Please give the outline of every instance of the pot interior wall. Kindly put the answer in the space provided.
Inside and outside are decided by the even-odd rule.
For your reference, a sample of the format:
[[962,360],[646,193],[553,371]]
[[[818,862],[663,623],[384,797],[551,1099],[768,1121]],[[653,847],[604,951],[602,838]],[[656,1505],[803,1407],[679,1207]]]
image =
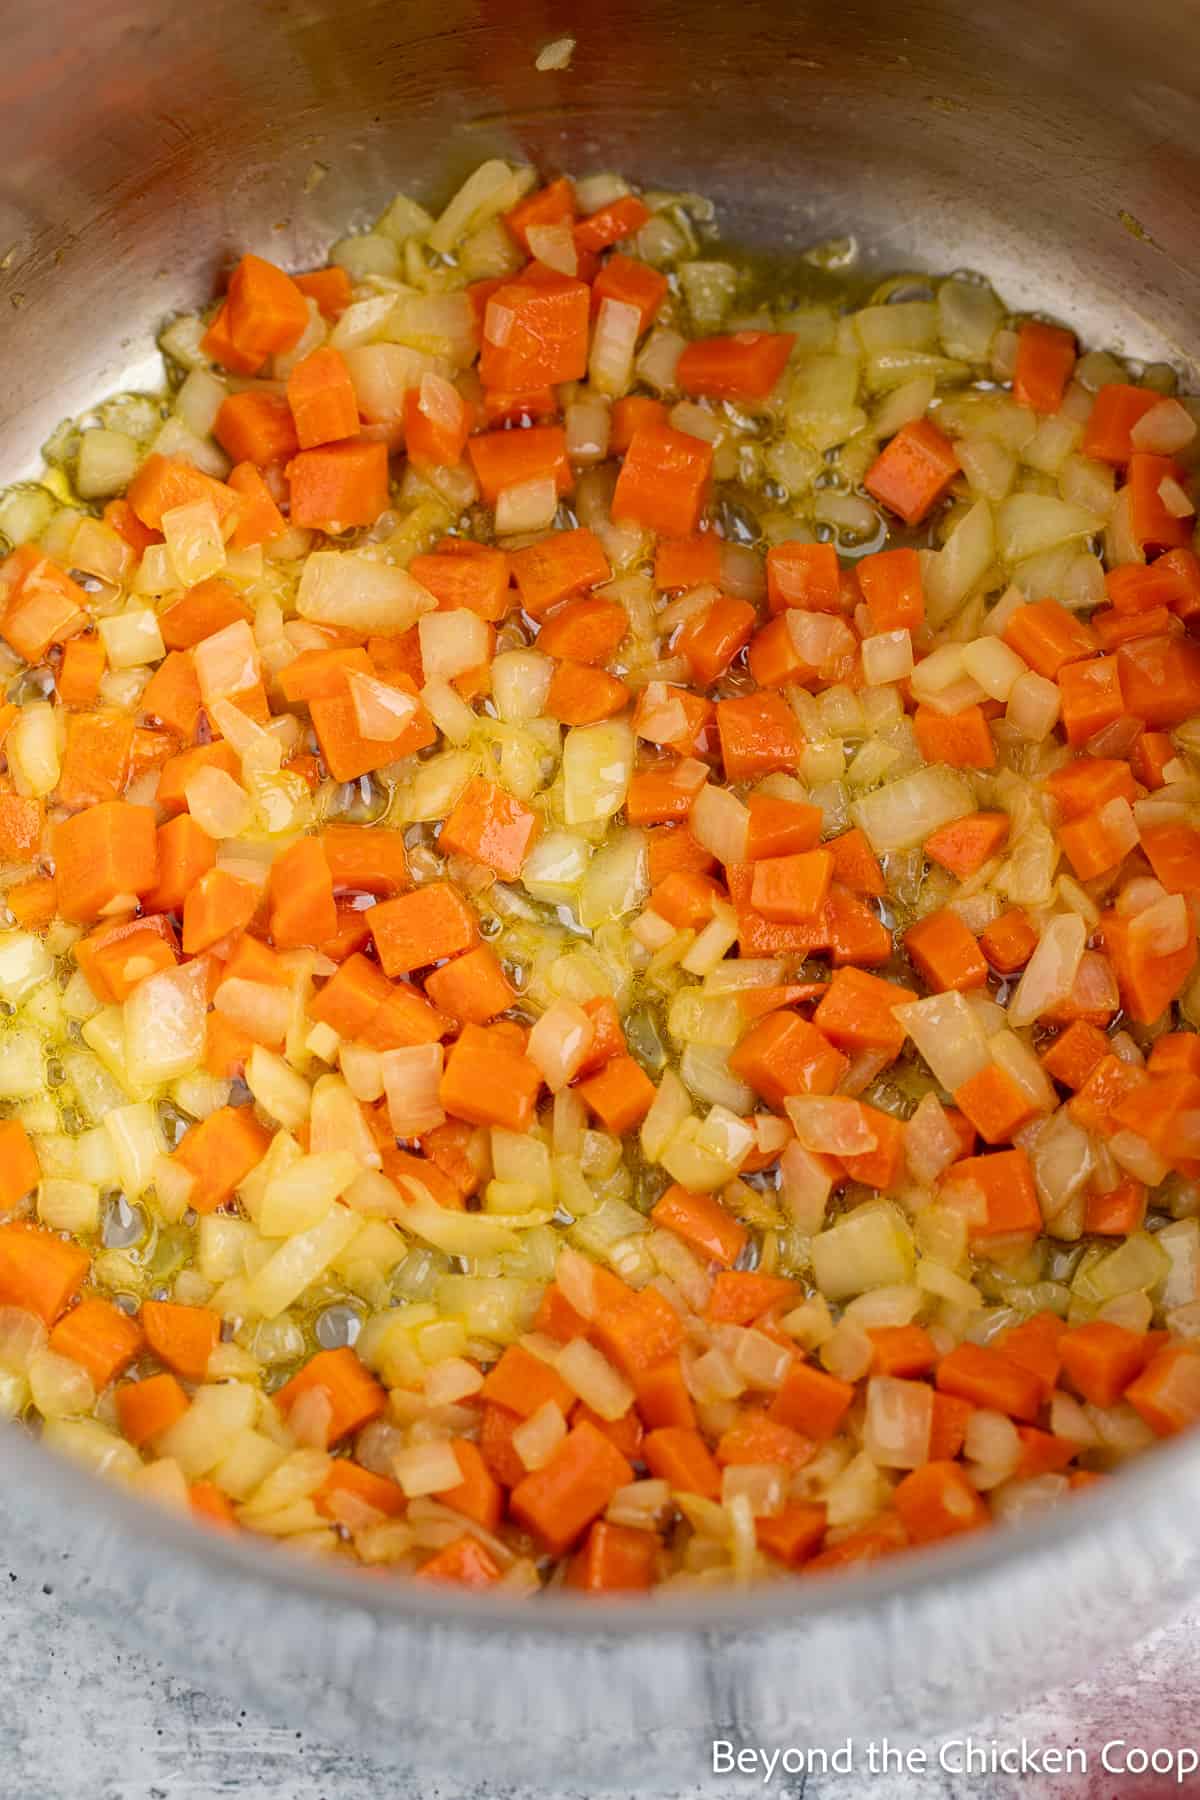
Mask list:
[[[831,235],[853,234],[879,268],[974,268],[989,274],[1009,302],[1071,317],[1091,339],[1186,363],[1200,212],[1200,71],[1185,10],[1146,0],[1133,38],[1114,0],[1062,0],[994,6],[698,0],[612,0],[586,8],[555,0],[215,0],[199,11],[164,0],[61,0],[17,10],[0,83],[0,371],[5,399],[4,473],[24,470],[53,424],[114,387],[154,381],[153,329],[168,313],[208,298],[222,262],[249,246],[292,265],[311,264],[351,220],[363,224],[399,188],[440,204],[457,176],[495,150],[575,171],[616,166],[655,183],[699,188],[717,201],[724,229],[747,241],[795,250]],[[537,73],[537,49],[568,32],[578,43],[567,73]]]

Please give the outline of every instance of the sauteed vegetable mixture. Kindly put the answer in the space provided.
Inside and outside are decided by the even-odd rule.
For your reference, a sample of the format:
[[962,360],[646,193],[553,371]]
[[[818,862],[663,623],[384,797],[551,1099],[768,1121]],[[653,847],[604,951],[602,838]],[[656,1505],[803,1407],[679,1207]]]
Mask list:
[[404,197],[307,275],[245,254],[218,305],[165,329],[166,390],[118,397],[54,435],[43,478],[2,497],[0,775],[0,1406],[66,1453],[170,1508],[386,1572],[509,1592],[714,1584],[849,1566],[1041,1510],[1200,1416],[1200,828],[1200,565],[1194,547],[1198,418],[1167,367],[1133,367],[1042,318],[1017,318],[974,276],[839,286],[828,245],[787,293],[718,245],[702,200],[486,163],[436,218]]

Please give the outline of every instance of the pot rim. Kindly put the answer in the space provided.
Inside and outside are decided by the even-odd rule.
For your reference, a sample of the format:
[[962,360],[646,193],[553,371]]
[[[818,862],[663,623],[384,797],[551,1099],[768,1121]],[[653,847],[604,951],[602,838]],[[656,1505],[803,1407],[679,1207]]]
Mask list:
[[478,1597],[397,1574],[380,1581],[374,1571],[326,1564],[252,1535],[209,1528],[124,1491],[114,1482],[48,1451],[19,1427],[9,1425],[0,1444],[0,1459],[25,1492],[46,1491],[69,1512],[86,1505],[96,1526],[98,1510],[129,1544],[150,1539],[159,1551],[220,1572],[220,1576],[371,1615],[380,1626],[409,1622],[572,1641],[618,1636],[661,1637],[782,1627],[878,1610],[890,1601],[924,1601],[933,1589],[944,1607],[950,1583],[962,1590],[1019,1562],[1044,1558],[1069,1542],[1136,1517],[1140,1502],[1185,1498],[1200,1460],[1200,1438],[1170,1440],[1029,1524],[988,1528],[941,1544],[882,1559],[853,1574],[844,1570],[813,1578],[791,1577],[749,1585],[660,1594],[653,1599],[600,1601],[549,1590],[530,1597]]

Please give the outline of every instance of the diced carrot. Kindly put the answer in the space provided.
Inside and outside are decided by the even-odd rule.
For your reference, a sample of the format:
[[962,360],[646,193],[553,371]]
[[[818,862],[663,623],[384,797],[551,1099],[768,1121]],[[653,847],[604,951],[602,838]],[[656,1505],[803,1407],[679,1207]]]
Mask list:
[[1123,644],[1144,637],[1158,635],[1172,629],[1172,614],[1164,607],[1153,611],[1120,614],[1108,607],[1093,613],[1090,623],[1102,650],[1114,651]]
[[666,276],[645,263],[618,252],[608,258],[592,284],[592,309],[597,312],[605,299],[636,307],[640,316],[640,331],[648,330],[669,290]]
[[854,1399],[854,1384],[839,1379],[797,1357],[792,1363],[768,1410],[769,1417],[814,1440],[823,1441],[834,1435]]
[[1147,1066],[1151,1075],[1168,1074],[1186,1074],[1200,1077],[1200,1035],[1190,1031],[1179,1031],[1165,1034],[1156,1040],[1151,1050]]
[[329,1447],[379,1417],[386,1408],[386,1392],[349,1346],[317,1352],[274,1396],[275,1403],[286,1418],[302,1396],[320,1393],[326,1397],[329,1409],[324,1446]]
[[184,1416],[189,1407],[188,1397],[175,1375],[163,1372],[136,1382],[123,1383],[117,1390],[115,1397],[117,1416],[122,1433],[130,1443],[139,1448],[164,1432]]
[[943,1179],[941,1192],[944,1200],[952,1202],[956,1195],[982,1193],[987,1216],[981,1222],[970,1217],[970,1233],[973,1238],[1001,1236],[1036,1232],[1041,1229],[1042,1217],[1029,1158],[1023,1147],[993,1154],[960,1158],[953,1163]]
[[186,742],[190,742],[195,736],[202,705],[200,689],[192,659],[182,651],[170,651],[159,665],[144,689],[141,698],[142,709],[147,716],[155,719]]
[[959,1345],[942,1359],[937,1368],[936,1383],[939,1390],[970,1402],[974,1405],[1002,1412],[1025,1422],[1035,1422],[1042,1404],[1042,1385],[1040,1379],[1010,1357],[991,1347],[966,1342]]
[[591,1340],[636,1386],[647,1373],[677,1353],[683,1339],[683,1325],[678,1315],[666,1299],[652,1287],[635,1293],[610,1277],[598,1290],[599,1308],[590,1328]]
[[1200,1356],[1191,1345],[1175,1345],[1158,1351],[1124,1391],[1124,1397],[1159,1437],[1170,1436],[1194,1424],[1200,1417]]
[[387,444],[366,439],[344,441],[300,452],[286,466],[292,524],[337,532],[352,526],[371,525],[389,504]]
[[191,587],[159,614],[160,630],[168,650],[187,650],[226,627],[240,621],[251,622],[253,613],[236,589],[218,576]]
[[766,561],[769,610],[779,614],[791,606],[813,611],[836,613],[841,611],[840,571],[836,551],[832,544],[816,544],[790,540],[772,546],[768,551]]
[[634,1477],[630,1464],[600,1432],[584,1420],[573,1428],[544,1465],[520,1481],[510,1495],[510,1510],[519,1523],[537,1534],[553,1554],[562,1554],[606,1507],[616,1491]]
[[51,1332],[48,1346],[50,1350],[80,1363],[91,1377],[94,1388],[98,1394],[134,1360],[141,1347],[142,1333],[139,1325],[118,1307],[107,1300],[90,1297],[62,1316]]
[[794,1470],[804,1467],[814,1454],[816,1446],[812,1440],[756,1410],[745,1410],[735,1423],[722,1433],[715,1448],[716,1462],[723,1467],[762,1464],[774,1464]]
[[568,726],[590,724],[613,716],[625,710],[630,698],[630,690],[624,682],[602,670],[580,663],[561,661],[555,665],[547,695],[546,712]]
[[646,834],[648,842],[647,858],[649,879],[652,887],[657,885],[665,876],[676,870],[688,870],[704,873],[715,867],[715,860],[708,851],[698,844],[686,826],[664,825],[650,829]]
[[707,755],[711,749],[711,727],[715,720],[715,707],[712,701],[688,688],[674,684],[648,684],[639,695],[633,718],[635,735],[685,756]]
[[1019,606],[1009,617],[1002,634],[1005,642],[1040,675],[1055,680],[1064,666],[1093,655],[1097,647],[1094,635],[1086,624],[1051,598]]
[[283,396],[266,390],[249,389],[228,396],[221,404],[213,428],[213,434],[234,463],[248,463],[261,469],[293,457],[299,447],[292,411]]
[[425,748],[436,741],[437,732],[409,677],[398,673],[385,684],[415,702],[396,735],[385,740],[368,739],[361,732],[355,707],[348,691],[333,697],[310,701],[309,708],[323,758],[332,777],[341,782],[353,781],[397,759]]
[[337,916],[334,902],[332,876],[321,839],[314,837],[300,839],[278,855],[271,867],[268,882],[271,936],[278,948],[315,947],[337,931]]
[[1106,726],[1115,723],[1126,711],[1121,686],[1119,665],[1117,656],[1107,656],[1070,664],[1061,669],[1058,676],[1062,708],[1062,720],[1068,742],[1073,746],[1082,745]]
[[927,857],[963,881],[974,875],[1004,845],[1011,824],[1008,815],[1001,812],[978,812],[942,827],[930,834],[923,847]]
[[669,592],[719,583],[721,575],[721,541],[712,532],[688,537],[660,540],[655,549],[654,584],[657,589]]
[[156,970],[172,967],[177,960],[178,945],[175,932],[161,913],[102,926],[73,945],[74,955],[93,993],[103,1001],[122,1003],[137,982]]
[[398,1516],[406,1510],[407,1501],[403,1490],[398,1483],[377,1474],[346,1458],[338,1458],[331,1465],[327,1474],[312,1495],[313,1504],[321,1515],[336,1522],[357,1522],[364,1506],[385,1518]]
[[485,1378],[481,1391],[483,1400],[505,1407],[522,1418],[528,1418],[545,1404],[552,1403],[566,1416],[574,1404],[574,1392],[551,1365],[518,1344],[509,1345]]
[[760,693],[742,695],[720,701],[717,706],[717,725],[726,776],[731,781],[751,780],[779,769],[793,770],[804,747],[797,717],[782,696]]
[[1031,1426],[1018,1426],[1017,1431],[1021,1444],[1021,1455],[1015,1473],[1016,1479],[1027,1479],[1049,1473],[1060,1473],[1067,1468],[1078,1452],[1078,1446],[1065,1440]]
[[575,226],[574,237],[577,249],[597,254],[615,243],[633,236],[651,217],[649,209],[642,200],[631,194],[622,196],[589,215]]
[[653,1475],[667,1482],[674,1492],[695,1494],[714,1501],[719,1500],[721,1492],[721,1471],[698,1430],[679,1427],[664,1427],[648,1432],[642,1446],[643,1458]]
[[561,177],[522,200],[503,215],[505,224],[527,254],[532,255],[527,234],[530,225],[539,226],[575,221],[576,211],[573,186],[567,178]]
[[690,1193],[676,1182],[665,1192],[653,1208],[650,1216],[656,1225],[673,1232],[710,1260],[728,1268],[733,1266],[748,1240],[748,1230],[733,1218],[713,1195]]
[[1017,403],[1042,414],[1053,414],[1058,412],[1076,360],[1076,340],[1070,331],[1036,321],[1026,321],[1019,330],[1012,391]]
[[[776,858],[812,850],[820,841],[822,816],[820,808],[768,794],[751,794],[748,801],[750,817],[747,839],[747,859],[753,862],[761,858]],[[835,854],[831,844],[825,848],[831,859]]]
[[675,1427],[686,1429],[696,1428],[695,1408],[683,1374],[680,1357],[669,1355],[633,1376],[637,1409],[647,1429]]
[[854,893],[870,897],[881,897],[887,892],[881,867],[862,830],[856,827],[826,841],[826,847],[834,857],[834,879],[841,886]]
[[746,602],[720,596],[712,605],[692,615],[680,630],[673,647],[675,653],[686,658],[694,685],[703,688],[711,686],[728,668],[749,641],[757,618],[755,609]]
[[966,991],[986,985],[988,972],[986,963],[977,941],[958,914],[948,908],[928,914],[904,933],[905,948],[914,965],[928,985],[936,991]]
[[613,518],[620,522],[633,522],[667,537],[684,537],[696,532],[708,497],[714,452],[710,443],[666,426],[643,425],[636,431],[625,455],[612,499]]
[[553,478],[560,495],[570,492],[573,485],[573,474],[567,457],[565,433],[560,425],[543,425],[516,431],[491,431],[476,434],[469,439],[467,450],[484,499],[493,506],[503,488],[542,478]]
[[437,882],[377,905],[369,911],[369,921],[375,946],[385,973],[390,976],[405,974],[473,948],[479,937],[474,913],[456,889],[446,882]]
[[656,1096],[655,1086],[632,1056],[619,1055],[609,1059],[598,1073],[578,1083],[575,1089],[608,1131],[620,1135],[634,1129],[646,1115]]
[[864,1121],[875,1136],[877,1144],[869,1151],[843,1155],[839,1159],[849,1179],[883,1192],[893,1188],[901,1181],[904,1168],[904,1129],[902,1121],[865,1103],[859,1103]]
[[784,1278],[749,1272],[730,1271],[718,1274],[713,1283],[706,1315],[713,1322],[749,1325],[776,1307],[799,1301],[800,1294],[795,1282]]
[[933,1410],[930,1436],[929,1455],[931,1461],[951,1459],[959,1454],[963,1446],[967,1425],[974,1408],[969,1402],[952,1394],[935,1392],[933,1398]]
[[951,442],[928,419],[922,418],[904,425],[879,455],[864,477],[864,485],[873,496],[910,525],[923,519],[942,495],[961,467]]
[[[608,580],[612,570],[600,542],[590,530],[582,527],[570,531],[553,533],[538,542],[513,552],[509,560],[525,611],[538,620],[545,617],[550,608],[573,595]],[[585,662],[606,661],[629,627],[624,609],[612,602],[590,601],[580,605],[611,608],[611,614],[581,616],[608,617],[609,627],[597,642],[593,635],[587,638],[588,655],[571,646],[570,634],[563,636],[560,648],[550,648],[556,637],[549,620],[538,640],[538,647],[547,653]],[[622,627],[615,637],[611,636],[617,624]]]
[[860,559],[855,568],[875,633],[904,629],[915,630],[923,623],[925,612],[922,575],[918,553],[909,547],[871,554]]
[[116,499],[107,502],[103,510],[103,521],[114,529],[139,557],[151,544],[163,541],[161,533],[145,526],[138,518],[127,499]]
[[352,672],[372,674],[374,669],[367,651],[362,646],[336,646],[328,648],[304,651],[280,671],[278,679],[281,692],[288,704],[309,703],[317,699],[339,698],[346,693],[346,676]]
[[53,878],[39,876],[17,882],[6,891],[6,905],[21,929],[39,932],[46,930],[58,914],[57,892]]
[[209,1015],[203,1067],[218,1080],[232,1080],[243,1075],[246,1062],[253,1050],[255,1041],[225,1015],[214,1011]]
[[127,782],[133,734],[133,719],[127,712],[107,708],[92,712],[71,714],[67,720],[66,741],[58,787],[58,798],[63,807],[72,810],[119,799]]
[[745,330],[726,337],[711,337],[691,341],[681,354],[676,368],[676,383],[683,391],[724,400],[762,400],[769,397],[783,374],[795,343],[795,334]]
[[566,1587],[593,1593],[635,1592],[648,1589],[653,1585],[659,1547],[658,1538],[652,1532],[599,1520],[592,1526],[584,1544],[571,1560],[566,1577]]
[[996,750],[986,717],[979,705],[973,705],[954,715],[946,716],[921,703],[912,718],[918,747],[927,763],[943,763],[960,768],[989,769],[996,764]]
[[1027,915],[1020,908],[1012,908],[993,921],[980,936],[979,944],[991,967],[1001,974],[1011,974],[1022,968],[1031,956],[1038,943],[1038,935]]
[[330,266],[317,270],[297,275],[292,278],[297,288],[307,297],[315,300],[322,315],[327,318],[336,320],[351,302],[352,286],[348,272],[339,266]]
[[1112,383],[1099,388],[1085,427],[1081,449],[1084,456],[1121,466],[1128,461],[1133,451],[1131,432],[1138,420],[1162,397],[1152,391],[1121,383]]
[[1189,546],[1195,521],[1191,513],[1181,517],[1169,510],[1160,492],[1162,484],[1169,482],[1179,487],[1185,478],[1183,469],[1172,458],[1135,450],[1128,461],[1126,492],[1128,499],[1130,533],[1139,548],[1151,551]]
[[256,1120],[251,1107],[225,1105],[189,1127],[175,1151],[174,1160],[194,1178],[188,1197],[189,1205],[200,1214],[212,1212],[231,1198],[239,1185],[264,1157],[272,1137]]
[[553,274],[535,284],[509,281],[490,296],[484,312],[478,373],[485,388],[519,392],[582,378],[586,371],[590,293],[586,283],[567,276]]
[[1041,1054],[1042,1066],[1053,1079],[1074,1090],[1081,1089],[1108,1053],[1108,1042],[1104,1034],[1095,1026],[1083,1020],[1077,1020],[1068,1026]]
[[1115,1405],[1129,1385],[1141,1371],[1146,1360],[1146,1340],[1144,1335],[1103,1320],[1097,1320],[1068,1330],[1061,1338],[1058,1346],[1065,1375],[1084,1399],[1097,1406],[1108,1407]]
[[[830,903],[826,907],[824,916],[810,923],[782,924],[768,921],[750,905],[754,864],[729,864],[725,871],[730,894],[737,916],[740,954],[745,957],[773,957],[796,951],[806,955],[831,949],[832,939],[829,923]],[[889,937],[887,954],[891,954]]]
[[551,1283],[545,1290],[534,1320],[534,1330],[564,1343],[587,1334],[589,1321],[576,1311],[556,1284]]
[[227,485],[237,496],[239,503],[238,522],[229,542],[233,549],[245,549],[271,542],[286,530],[286,523],[259,469],[250,462],[236,464],[227,479]]
[[1090,1189],[1085,1198],[1084,1231],[1098,1235],[1124,1237],[1141,1229],[1145,1218],[1148,1197],[1145,1185],[1130,1176],[1124,1176],[1115,1186],[1102,1193]]
[[894,952],[892,934],[870,906],[835,881],[831,887],[823,918],[823,926],[835,968],[856,964],[868,967],[882,966],[890,961]]
[[101,915],[119,899],[134,899],[150,891],[157,879],[157,851],[154,809],[112,799],[92,806],[55,826],[53,837],[58,901],[63,918],[85,923]]
[[145,1300],[141,1308],[140,1318],[148,1349],[175,1374],[185,1380],[199,1382],[204,1380],[209,1360],[220,1339],[221,1316],[211,1308]]
[[481,944],[448,962],[428,975],[425,982],[426,993],[440,1011],[462,1022],[484,1025],[514,1004],[516,995],[493,951],[487,946]]
[[696,795],[707,779],[707,770],[690,760],[671,758],[640,770],[634,775],[626,796],[626,816],[629,823],[637,826],[687,820]]
[[1141,846],[1158,881],[1172,894],[1188,894],[1196,892],[1200,884],[1200,831],[1180,819],[1149,825],[1141,831]]
[[230,330],[228,301],[224,301],[218,308],[200,341],[200,347],[208,358],[235,374],[252,376],[260,370],[266,358],[240,349],[234,342]]
[[1200,644],[1188,638],[1165,635],[1139,640],[1122,646],[1117,653],[1121,688],[1127,714],[1142,721],[1151,730],[1169,730],[1200,710]]
[[408,871],[407,853],[402,832],[381,827],[334,823],[326,825],[322,832],[322,841],[336,891],[352,890],[356,892],[388,896],[407,890],[411,884]]
[[992,1522],[988,1507],[961,1467],[953,1461],[928,1462],[904,1477],[893,1491],[892,1502],[913,1544],[926,1544],[985,1527]]
[[833,874],[833,857],[827,850],[817,849],[798,854],[764,858],[755,862],[750,905],[772,922],[792,923],[812,920],[820,915],[828,897]]
[[69,574],[34,544],[22,544],[0,563],[0,635],[22,659],[33,666],[41,662],[52,645],[64,643],[85,629],[90,620],[84,606],[88,596]]
[[519,1415],[502,1406],[484,1403],[481,1408],[479,1447],[487,1467],[502,1487],[513,1488],[526,1477],[525,1465],[512,1445],[512,1435],[522,1422]]
[[183,812],[159,827],[156,835],[158,872],[156,883],[143,897],[145,908],[154,913],[180,912],[189,893],[216,864],[216,844],[188,813]]
[[18,1119],[2,1119],[0,1123],[0,1210],[10,1212],[37,1186],[40,1179],[40,1169],[37,1157],[23,1124]]
[[308,326],[308,312],[304,296],[291,278],[275,265],[251,253],[246,253],[230,278],[227,299],[229,335],[238,350],[263,362],[267,356],[292,349]]
[[128,486],[127,497],[137,516],[143,524],[156,530],[160,529],[164,512],[189,503],[208,500],[214,506],[223,531],[236,525],[240,509],[239,497],[226,485],[203,473],[182,457],[168,457],[155,453],[147,457]]
[[594,1036],[590,1049],[578,1072],[580,1077],[586,1076],[605,1066],[612,1058],[625,1055],[627,1046],[620,1015],[613,1000],[606,996],[584,1001],[583,1008],[592,1022]]
[[759,1548],[789,1568],[798,1568],[807,1563],[817,1550],[825,1534],[826,1510],[823,1505],[802,1501],[792,1501],[785,1504],[781,1511],[771,1516],[759,1517],[755,1522],[756,1538]]
[[441,1105],[455,1117],[477,1125],[498,1125],[514,1131],[529,1130],[541,1084],[540,1072],[527,1056],[499,1034],[498,1029],[467,1024],[448,1055],[440,1090]]
[[449,1584],[475,1590],[487,1588],[501,1579],[502,1570],[491,1552],[478,1538],[466,1533],[421,1564],[412,1578],[421,1581]]
[[973,1125],[987,1144],[995,1145],[1011,1141],[1022,1126],[1038,1116],[1038,1107],[1005,1070],[995,1063],[991,1063],[953,1091],[955,1103]]
[[1154,1023],[1183,989],[1195,963],[1196,947],[1194,931],[1189,930],[1187,942],[1179,949],[1168,953],[1153,953],[1133,935],[1129,919],[1110,912],[1103,915],[1102,924],[1105,949],[1112,965],[1123,1006],[1134,1020],[1143,1024]]
[[259,888],[219,867],[213,867],[186,894],[182,909],[183,947],[188,956],[199,954],[232,932],[246,929],[258,910],[261,897]]
[[902,1326],[867,1327],[867,1334],[873,1346],[873,1370],[880,1375],[911,1378],[929,1373],[937,1362],[937,1350],[928,1332],[920,1325],[911,1324]]
[[1043,783],[1046,793],[1054,800],[1060,820],[1066,822],[1094,814],[1116,797],[1132,802],[1136,795],[1128,764],[1114,759],[1079,756],[1050,774]]
[[[306,450],[356,436],[360,427],[357,401],[347,365],[339,350],[323,345],[297,363],[287,378],[287,402],[294,425],[292,447],[278,455],[277,460],[283,460],[298,448]],[[250,455],[245,460],[261,463],[261,458]],[[236,462],[243,458],[230,450]]]
[[415,557],[409,565],[410,574],[436,596],[440,610],[466,609],[493,623],[503,618],[510,607],[510,558],[505,551],[452,539],[461,543],[461,548]]
[[61,704],[68,707],[86,707],[94,704],[107,663],[103,640],[97,635],[87,634],[74,637],[65,645],[56,681],[56,690]]
[[688,929],[698,931],[711,919],[715,904],[725,896],[717,883],[707,876],[691,871],[680,870],[671,873],[651,891],[651,908],[679,930]]
[[[613,455],[623,455],[628,449],[636,433],[642,426],[665,427],[668,423],[667,409],[662,402],[643,395],[630,395],[617,399],[612,406],[609,448]],[[688,586],[700,584],[688,581],[680,585]],[[720,573],[717,561],[718,574],[711,577],[715,581]]]
[[1153,792],[1166,784],[1165,768],[1177,755],[1173,741],[1166,732],[1142,731],[1136,738],[1129,752],[1129,765],[1137,781]]
[[896,1005],[907,1003],[914,997],[911,990],[852,967],[837,970],[829,983],[813,1016],[813,1022],[827,1038],[841,1049],[855,1051],[874,1049],[885,1050],[895,1057],[903,1046],[905,1033],[893,1010]]
[[43,806],[37,799],[0,792],[0,860],[6,863],[20,863],[32,860],[37,856],[43,831]]

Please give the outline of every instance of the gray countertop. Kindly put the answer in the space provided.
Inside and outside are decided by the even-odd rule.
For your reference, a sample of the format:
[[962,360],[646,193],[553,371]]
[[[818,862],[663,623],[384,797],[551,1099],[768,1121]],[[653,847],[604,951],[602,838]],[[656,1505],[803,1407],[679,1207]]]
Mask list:
[[[277,1725],[247,1707],[198,1691],[164,1665],[127,1650],[89,1619],[81,1619],[55,1590],[53,1571],[23,1563],[10,1570],[0,1563],[1,1642],[0,1793],[4,1800],[424,1800],[588,1800],[568,1790],[538,1794],[505,1782],[502,1768],[487,1789],[447,1780],[432,1787],[407,1775],[402,1743],[389,1765]],[[1101,1768],[1102,1747],[1117,1738],[1145,1748],[1200,1746],[1200,1669],[1197,1658],[1200,1606],[1105,1665],[1079,1686],[1049,1695],[1018,1716],[980,1721],[969,1733],[977,1746],[1077,1748],[1087,1755],[1088,1773],[956,1775],[964,1732],[949,1745],[924,1745],[925,1772],[871,1773],[865,1746],[856,1746],[853,1773],[801,1776],[706,1778],[709,1746],[698,1744],[695,1767],[680,1771],[678,1787],[637,1793],[636,1800],[715,1800],[716,1796],[765,1794],[780,1800],[847,1800],[862,1793],[874,1800],[1043,1800],[1107,1800],[1107,1796],[1200,1791],[1200,1777],[1180,1788],[1172,1781],[1142,1784]]]

